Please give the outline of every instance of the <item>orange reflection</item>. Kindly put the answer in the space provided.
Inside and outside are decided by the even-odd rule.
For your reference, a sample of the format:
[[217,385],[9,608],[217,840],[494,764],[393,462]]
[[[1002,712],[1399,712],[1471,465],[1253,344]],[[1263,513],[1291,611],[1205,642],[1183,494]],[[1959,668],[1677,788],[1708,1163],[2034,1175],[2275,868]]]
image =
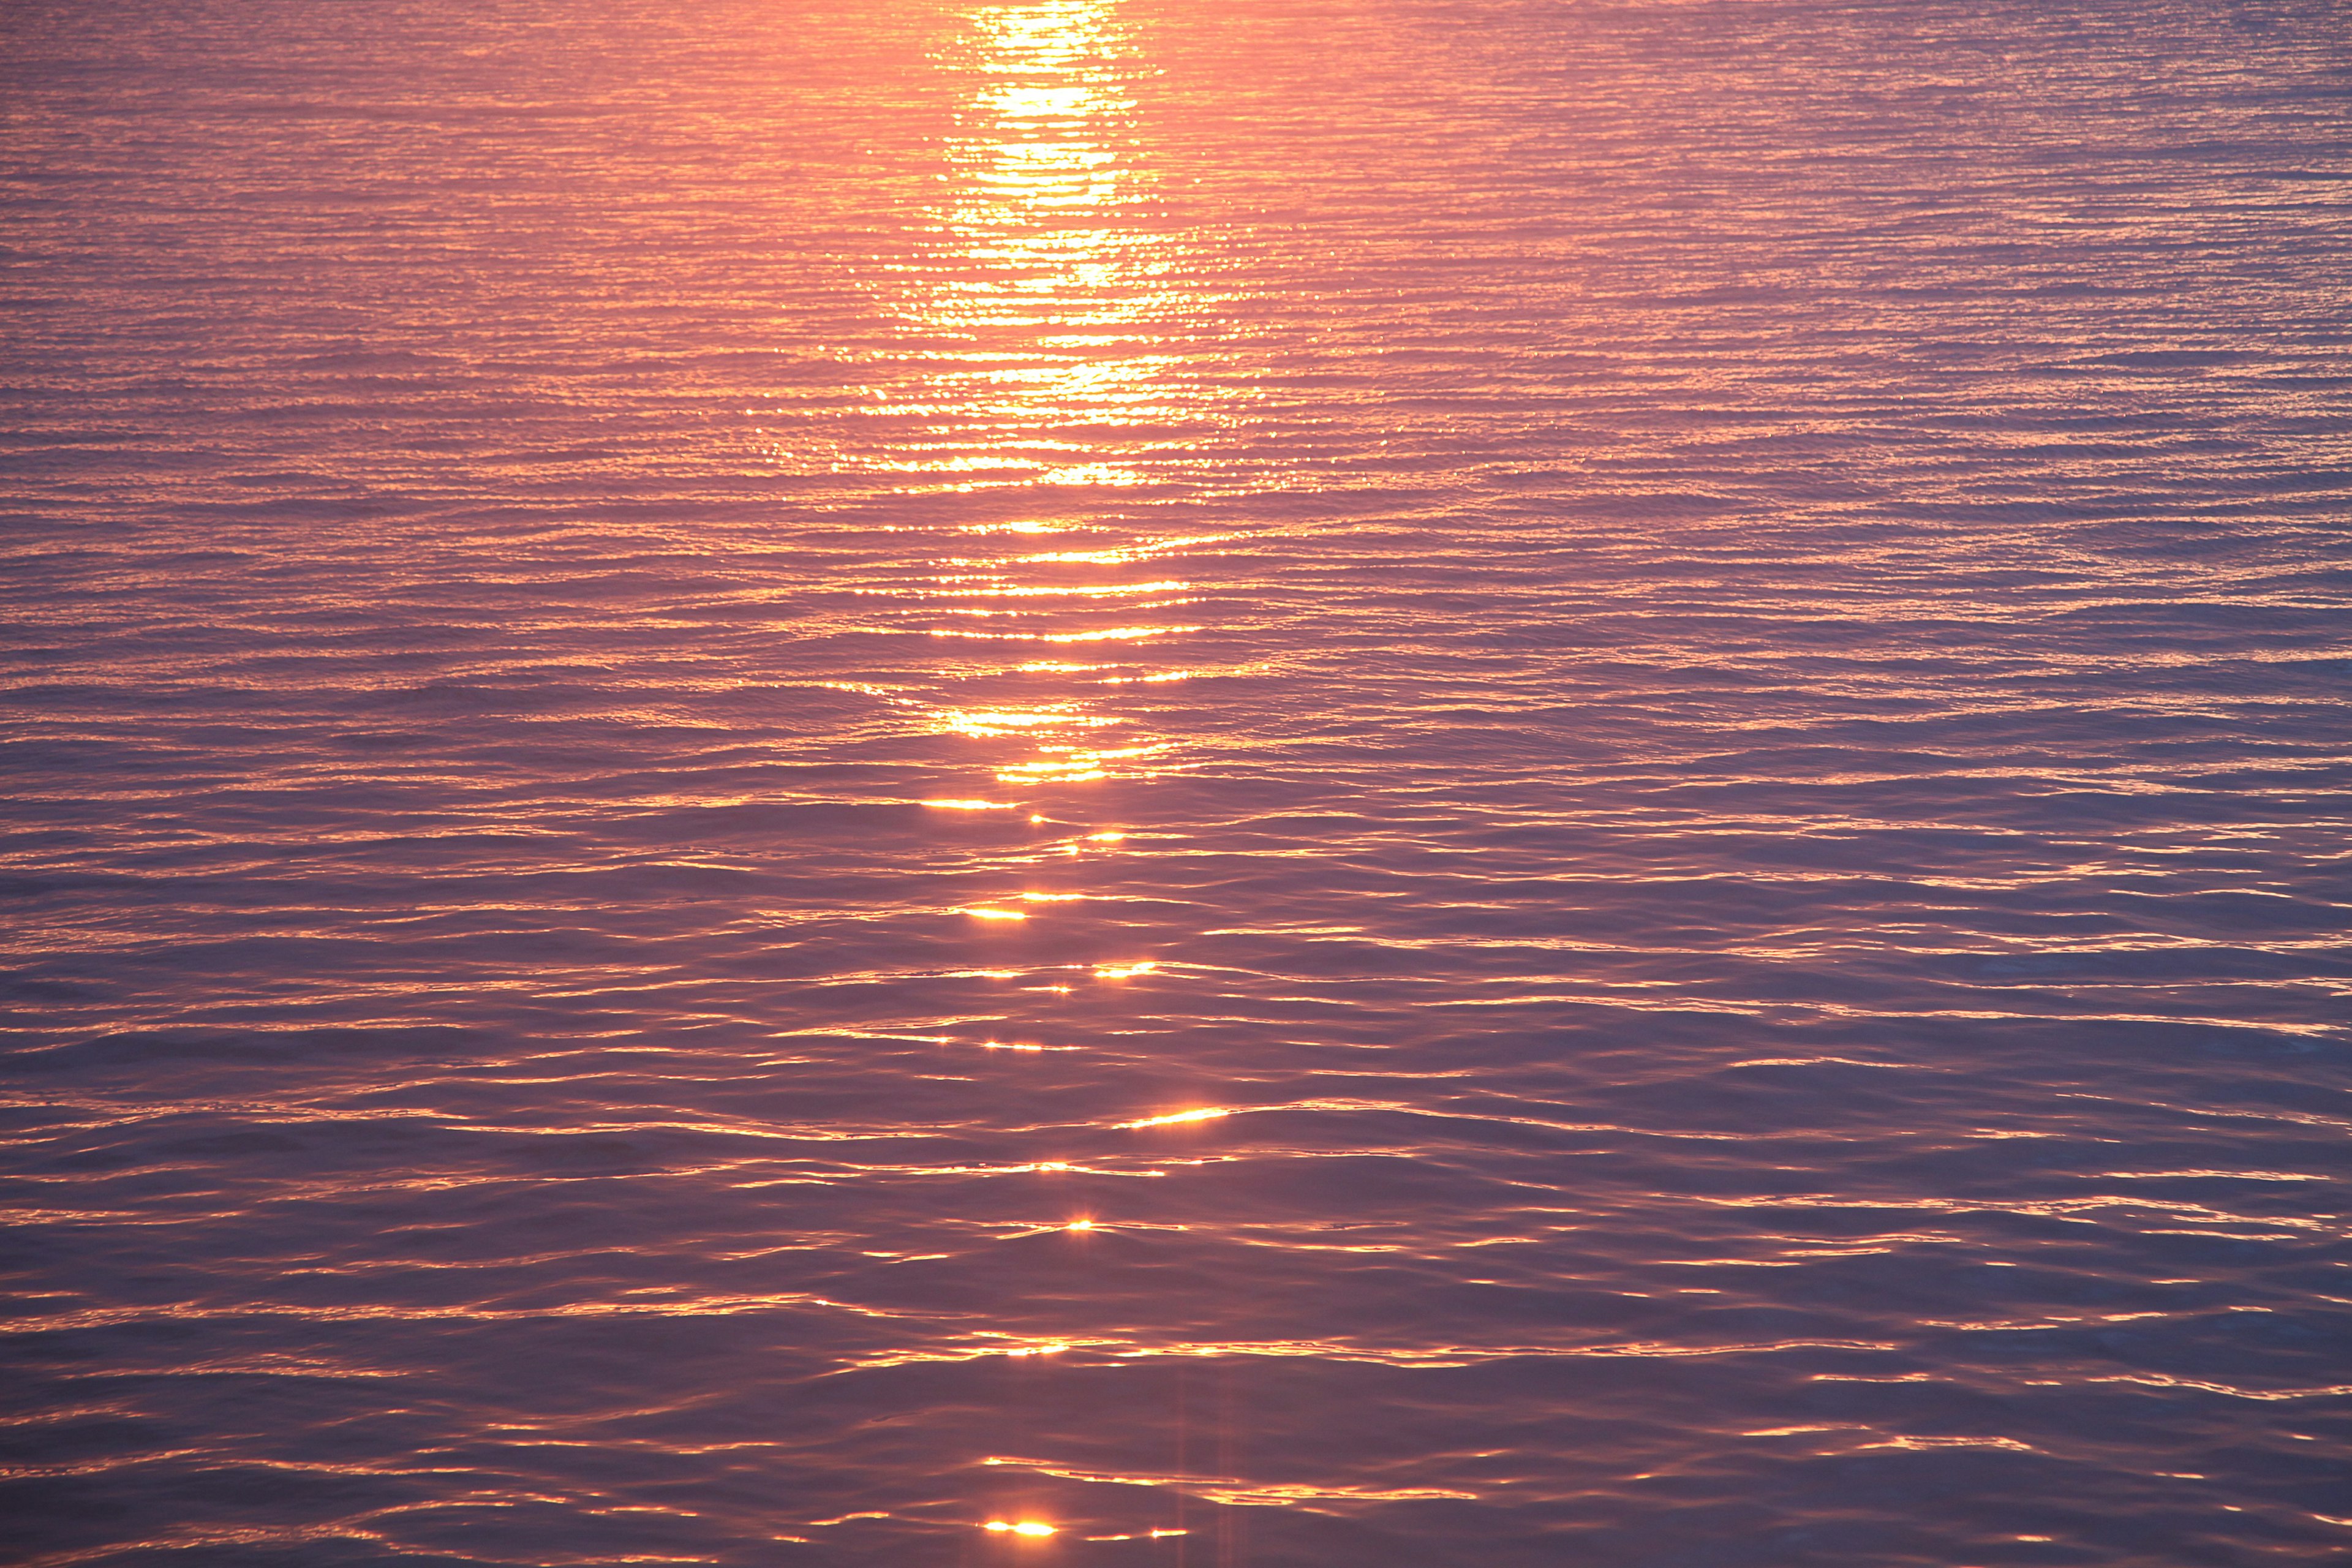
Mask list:
[[1226,1117],[1234,1113],[1228,1109],[1208,1108],[1168,1114],[1115,1125],[1129,1130],[1201,1121]]
[[[1094,1484],[1150,1487],[1185,1492],[1214,1501],[1239,1506],[1291,1506],[1304,1501],[1372,1502],[1436,1500],[1476,1500],[1477,1493],[1442,1488],[1381,1489],[1344,1485],[1253,1484],[1235,1478],[1209,1478],[1091,1470],[1030,1458],[999,1456],[982,1460],[984,1466],[1019,1468],[1058,1479]],[[1154,1536],[1185,1533],[1181,1531],[1153,1531]]]
[[[1029,483],[1133,486],[1157,478],[1156,469],[1200,449],[1198,437],[1169,442],[1170,422],[1229,429],[1235,423],[1188,371],[1183,338],[1202,311],[1202,268],[1181,238],[1155,218],[1159,179],[1139,145],[1135,87],[1144,73],[1114,0],[1034,0],[974,10],[962,45],[942,62],[977,75],[948,153],[949,187],[929,211],[939,251],[903,278],[891,305],[931,345],[917,386],[898,394],[900,410],[940,420],[877,458],[875,467],[926,476],[937,489],[962,489]],[[1047,524],[988,525],[1014,531],[1049,531]]]
[[[1040,498],[1032,516],[962,523],[953,552],[922,563],[937,574],[862,591],[896,600],[899,627],[940,640],[919,704],[933,731],[998,745],[994,784],[1027,792],[1153,776],[1172,765],[1168,741],[1139,731],[1131,712],[1104,707],[1104,689],[1181,679],[1192,672],[1140,662],[1168,640],[1197,629],[1169,613],[1192,601],[1194,585],[1177,570],[1184,552],[1223,536],[1139,535],[1094,521],[1069,489],[1199,483],[1244,439],[1243,378],[1206,372],[1199,341],[1223,332],[1202,248],[1166,215],[1171,198],[1154,162],[1139,91],[1150,77],[1117,0],[1021,0],[971,9],[934,62],[966,83],[938,195],[922,211],[929,243],[914,259],[877,268],[883,304],[907,329],[908,348],[867,362],[894,374],[864,390],[866,407],[890,421],[887,441],[835,453],[835,467],[898,476],[894,488],[929,494],[1033,488]],[[978,791],[940,807],[979,810],[996,805]],[[1079,536],[1040,549],[1038,535]]]

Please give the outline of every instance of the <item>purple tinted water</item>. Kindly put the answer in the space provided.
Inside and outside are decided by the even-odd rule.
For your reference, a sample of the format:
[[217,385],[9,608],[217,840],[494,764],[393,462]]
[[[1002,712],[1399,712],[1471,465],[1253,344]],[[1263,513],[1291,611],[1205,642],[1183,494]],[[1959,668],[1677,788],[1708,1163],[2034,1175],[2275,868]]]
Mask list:
[[1118,1564],[1282,1568],[2337,1563],[2352,1550],[2352,1253],[2346,1249],[2345,827],[2350,72],[2336,5],[1045,1],[1002,5],[17,3],[5,15],[10,946],[8,1562],[46,1564]]

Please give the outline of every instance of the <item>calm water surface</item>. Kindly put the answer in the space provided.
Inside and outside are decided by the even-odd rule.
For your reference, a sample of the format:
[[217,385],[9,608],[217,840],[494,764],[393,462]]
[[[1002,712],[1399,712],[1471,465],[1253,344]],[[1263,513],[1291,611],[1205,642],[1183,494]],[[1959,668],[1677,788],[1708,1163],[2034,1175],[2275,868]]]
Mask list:
[[1841,4],[1834,0],[879,0],[16,2],[3,31],[10,944],[7,1561],[42,1565],[722,1564],[864,1568],[1584,1568],[2343,1563],[2352,1552],[2346,828],[2352,435],[2352,34],[2325,0]]

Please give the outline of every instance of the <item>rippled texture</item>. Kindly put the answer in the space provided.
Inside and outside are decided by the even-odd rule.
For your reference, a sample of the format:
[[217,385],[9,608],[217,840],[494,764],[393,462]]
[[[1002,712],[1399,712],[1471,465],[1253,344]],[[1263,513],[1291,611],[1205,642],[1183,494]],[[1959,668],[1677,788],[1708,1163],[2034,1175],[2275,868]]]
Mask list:
[[1139,1564],[1281,1568],[2339,1563],[2352,1548],[2352,1284],[2345,1239],[2348,121],[2343,10],[2330,4],[1043,0],[1001,5],[16,3],[5,27],[10,982],[11,1561],[45,1564]]

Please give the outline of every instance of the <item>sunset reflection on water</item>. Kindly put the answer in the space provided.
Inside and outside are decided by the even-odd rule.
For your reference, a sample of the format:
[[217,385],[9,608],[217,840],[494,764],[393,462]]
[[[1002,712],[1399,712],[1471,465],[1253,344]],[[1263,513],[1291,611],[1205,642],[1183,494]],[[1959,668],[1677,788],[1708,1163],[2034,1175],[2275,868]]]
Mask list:
[[1199,281],[1204,258],[1160,220],[1150,153],[1139,136],[1132,87],[1143,70],[1114,0],[1049,0],[1045,4],[982,7],[970,14],[968,36],[943,52],[940,66],[968,84],[943,163],[940,197],[926,215],[938,248],[917,266],[890,279],[890,303],[912,331],[929,373],[917,384],[925,405],[948,415],[894,460],[931,483],[1130,486],[1150,483],[1171,454],[1152,432],[1205,422],[1198,388],[1179,390],[1170,373],[1183,363],[1177,347],[1211,301]]
[[[913,356],[908,387],[887,393],[924,423],[884,461],[913,489],[1028,489],[1045,517],[965,525],[934,578],[903,595],[934,637],[1003,648],[996,663],[961,659],[938,674],[954,686],[983,685],[993,694],[985,705],[933,706],[930,720],[943,733],[1017,745],[994,764],[994,782],[1019,790],[1148,778],[1173,763],[1174,738],[1139,732],[1131,712],[1105,707],[1101,688],[1185,679],[1152,656],[1182,633],[1192,584],[1166,574],[1190,542],[1123,529],[1105,501],[1121,488],[1162,485],[1210,432],[1240,417],[1233,401],[1171,375],[1185,361],[1178,347],[1215,305],[1189,238],[1165,226],[1131,89],[1146,69],[1114,0],[979,7],[936,62],[964,86],[921,260],[882,274],[886,302],[906,326]],[[1085,662],[1035,658],[1039,648],[1082,650]],[[1158,572],[1146,577],[1107,575],[1125,568]]]
[[[1167,485],[1240,416],[1234,399],[1182,381],[1183,343],[1217,303],[1200,282],[1203,259],[1163,223],[1130,89],[1145,68],[1112,0],[982,7],[940,64],[970,83],[944,160],[942,199],[929,213],[933,248],[919,263],[887,275],[888,302],[919,346],[913,406],[935,420],[885,461],[913,491],[1032,490],[1040,516],[963,525],[933,579],[910,595],[935,638],[1002,649],[994,663],[966,657],[939,671],[940,690],[985,689],[986,700],[930,706],[930,723],[993,753],[992,782],[1020,811],[1043,791],[1052,798],[1051,841],[1025,877],[1060,879],[965,910],[979,923],[1021,925],[1087,900],[1052,859],[1113,851],[1127,834],[1097,826],[1084,790],[1110,781],[1146,782],[1181,761],[1178,738],[1139,729],[1131,709],[1107,704],[1104,689],[1182,680],[1192,672],[1154,658],[1195,627],[1181,620],[1193,584],[1169,573],[1199,541],[1153,536],[1118,521],[1118,493]],[[1087,1541],[1166,1541],[1181,1548],[1186,1530],[1159,1523]],[[1150,975],[1158,965],[1142,957],[1092,968],[1097,983]],[[1058,1533],[1047,1521],[988,1521],[988,1532],[1040,1540]],[[1009,1358],[1064,1354],[1071,1341],[1007,1348]],[[1054,1227],[1073,1238],[1097,1234],[1096,1218],[1079,1215]],[[1084,1049],[1019,1042],[1014,1051]],[[1163,1412],[1182,1463],[1174,1411]],[[1045,995],[1072,994],[1048,976]],[[1180,1522],[1186,1488],[1171,1490]]]
[[46,1568],[688,1563],[731,1568],[1834,1568],[2181,1562],[2316,1568],[2342,1556],[2344,1164],[2345,429],[2342,18],[2321,2],[1833,5],[1825,0],[1140,0],[78,5],[20,0],[0,60],[11,316],[0,654],[16,816],[0,841],[5,1149],[17,1186],[0,1484],[11,1549]]

